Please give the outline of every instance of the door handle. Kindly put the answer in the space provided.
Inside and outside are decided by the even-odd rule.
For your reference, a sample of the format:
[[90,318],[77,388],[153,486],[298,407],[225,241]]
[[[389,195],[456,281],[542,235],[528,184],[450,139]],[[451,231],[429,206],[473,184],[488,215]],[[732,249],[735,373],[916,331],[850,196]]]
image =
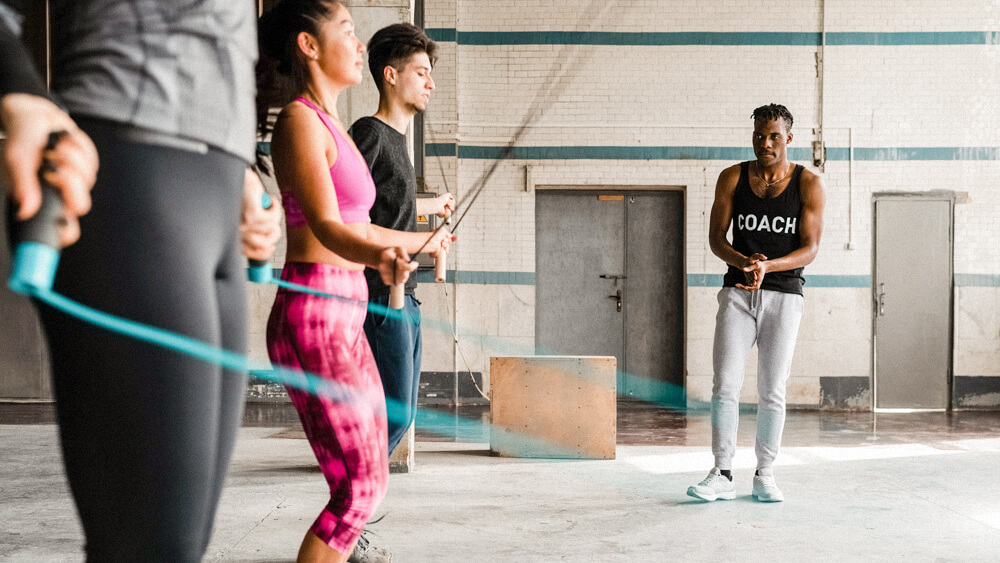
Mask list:
[[618,283],[618,280],[622,280],[627,279],[627,275],[607,274],[603,274],[599,276],[602,279],[609,279],[614,280],[616,287]]
[[879,292],[877,300],[878,316],[884,316],[884,310],[885,284],[880,282],[879,287]]
[[616,306],[617,312],[622,312],[622,292],[620,289],[616,291],[616,294],[608,296],[608,298],[612,298],[616,299]]

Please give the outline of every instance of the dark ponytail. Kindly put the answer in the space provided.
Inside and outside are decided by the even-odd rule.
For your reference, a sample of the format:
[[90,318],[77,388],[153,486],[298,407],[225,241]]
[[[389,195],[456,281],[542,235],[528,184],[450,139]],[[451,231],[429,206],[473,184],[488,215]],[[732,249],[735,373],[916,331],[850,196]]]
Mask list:
[[[258,138],[263,141],[273,129],[271,110],[282,107],[291,101],[294,96],[305,89],[307,77],[306,67],[297,47],[297,36],[303,31],[318,37],[320,25],[334,15],[337,6],[342,4],[337,0],[280,0],[277,4],[261,16],[258,22],[258,44],[260,55],[256,68],[257,95],[256,104]],[[265,174],[271,174],[270,167],[262,160],[265,155],[258,144],[256,163],[257,170]]]

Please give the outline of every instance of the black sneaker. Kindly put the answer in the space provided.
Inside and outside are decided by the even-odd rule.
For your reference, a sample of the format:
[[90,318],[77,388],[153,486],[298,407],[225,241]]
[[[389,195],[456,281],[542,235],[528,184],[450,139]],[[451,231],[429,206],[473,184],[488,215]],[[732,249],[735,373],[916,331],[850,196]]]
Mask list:
[[351,554],[348,559],[348,563],[391,563],[392,559],[392,554],[388,550],[373,546],[366,536],[370,533],[365,528],[359,538]]

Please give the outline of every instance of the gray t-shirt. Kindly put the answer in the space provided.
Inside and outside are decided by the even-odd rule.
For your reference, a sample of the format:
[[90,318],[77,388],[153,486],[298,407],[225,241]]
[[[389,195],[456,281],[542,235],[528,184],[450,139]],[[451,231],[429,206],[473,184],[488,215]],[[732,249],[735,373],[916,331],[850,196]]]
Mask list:
[[[252,162],[255,149],[255,65],[257,58],[255,3],[239,0],[160,0],[156,1],[102,0],[50,0],[53,93],[71,114],[105,119],[149,131],[208,144]],[[38,82],[24,77],[30,70],[30,61],[19,48],[8,65],[0,64],[0,91],[38,92]],[[0,0],[0,44],[9,45],[13,36],[20,35],[19,19],[27,0]]]
[[[370,217],[373,224],[394,230],[416,232],[416,179],[414,169],[409,157],[405,135],[375,117],[364,117],[355,122],[348,131],[367,163],[376,187],[376,198],[370,212]],[[370,298],[386,294],[390,291],[376,270],[366,267],[365,274],[368,282]],[[413,294],[417,285],[416,276],[411,274],[405,286],[406,294]]]

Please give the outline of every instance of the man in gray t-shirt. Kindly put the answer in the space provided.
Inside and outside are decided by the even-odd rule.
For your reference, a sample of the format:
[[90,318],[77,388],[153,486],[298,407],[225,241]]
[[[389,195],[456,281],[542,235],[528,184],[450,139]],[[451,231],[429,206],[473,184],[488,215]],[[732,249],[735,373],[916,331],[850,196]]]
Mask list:
[[[368,44],[370,69],[380,94],[379,109],[373,116],[361,118],[348,131],[367,162],[376,186],[376,198],[370,213],[372,223],[390,229],[415,232],[417,215],[434,214],[445,218],[454,208],[454,198],[446,193],[435,198],[417,199],[415,172],[408,153],[405,133],[414,115],[425,110],[434,84],[431,74],[436,57],[436,44],[420,29],[410,24],[395,24],[377,31]],[[421,357],[421,342],[419,302],[413,294],[417,283],[414,275],[406,283],[403,319],[388,317],[372,312],[367,313],[364,329],[380,373],[386,397],[405,407],[408,417],[404,420],[390,418],[388,422],[388,444],[390,454],[406,434],[415,417],[418,394]],[[366,269],[370,302],[388,306],[389,290],[376,271]],[[377,561],[377,557],[362,553],[370,547],[363,535],[349,561]]]

